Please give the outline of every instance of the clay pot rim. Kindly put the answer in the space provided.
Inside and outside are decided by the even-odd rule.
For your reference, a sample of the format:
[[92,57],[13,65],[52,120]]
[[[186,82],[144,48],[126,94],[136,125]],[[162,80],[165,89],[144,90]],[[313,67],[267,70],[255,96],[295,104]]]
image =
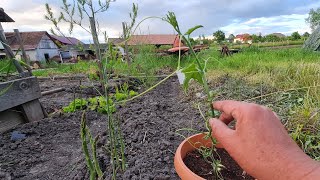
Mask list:
[[[186,138],[184,141],[182,141],[176,151],[174,159],[174,165],[177,173],[182,180],[185,180],[182,178],[186,176],[181,177],[181,173],[180,175],[178,171],[179,171],[182,169],[188,173],[191,177],[190,177],[187,179],[192,178],[192,180],[205,180],[205,179],[192,172],[185,164],[183,161],[182,152],[181,154],[182,149],[186,143],[193,143],[198,141],[191,141],[191,139],[195,139],[200,137],[202,140],[204,135],[205,136],[207,134],[203,133],[199,133],[197,134],[196,134]],[[191,151],[196,149],[194,146],[193,149]],[[207,141],[205,140],[204,140],[202,141]],[[191,152],[189,151],[188,151],[186,152]]]

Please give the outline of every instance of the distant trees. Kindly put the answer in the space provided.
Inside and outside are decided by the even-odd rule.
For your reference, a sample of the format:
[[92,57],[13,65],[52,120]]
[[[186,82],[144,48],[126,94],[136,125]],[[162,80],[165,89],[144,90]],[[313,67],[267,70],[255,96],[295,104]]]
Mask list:
[[310,33],[306,32],[302,35],[304,38],[308,38],[310,35]]
[[268,34],[270,35],[266,35],[264,38],[265,41],[270,42],[277,42],[281,40],[281,38],[273,34]]
[[293,32],[290,37],[290,40],[297,40],[301,39],[301,35],[297,32]]
[[232,34],[230,34],[228,38],[229,42],[233,42],[235,38],[236,37]]
[[315,9],[317,10],[312,9],[310,10],[308,18],[307,17],[306,22],[310,24],[310,28],[311,28],[313,32],[320,24],[320,8]]
[[253,43],[264,42],[264,40],[261,34],[257,35],[256,34],[252,34],[251,36],[252,40]]
[[220,43],[225,40],[225,33],[223,31],[219,30],[217,31],[214,33],[213,32],[213,37],[214,35],[218,43]]

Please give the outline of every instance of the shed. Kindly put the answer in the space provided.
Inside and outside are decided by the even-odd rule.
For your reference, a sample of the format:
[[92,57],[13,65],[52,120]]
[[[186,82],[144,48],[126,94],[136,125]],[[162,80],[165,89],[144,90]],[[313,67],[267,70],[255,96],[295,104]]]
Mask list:
[[108,43],[112,43],[114,45],[118,45],[124,42],[124,39],[122,38],[108,38]]
[[[57,44],[55,43],[53,38],[45,31],[37,31],[33,32],[20,32],[21,39],[24,45],[24,48],[27,55],[31,61],[47,61],[51,58],[55,56],[59,55],[59,49]],[[20,45],[16,37],[14,32],[6,32],[5,35],[10,46],[13,52],[16,53],[18,50],[18,55],[22,56],[21,55],[21,51],[20,53],[19,49]]]
[[59,47],[61,47],[65,45],[74,45],[85,44],[76,38],[72,37],[57,36],[55,35],[50,35],[52,38],[56,43],[57,45],[58,43]]
[[128,44],[129,46],[140,45],[153,45],[158,46],[165,45],[169,45],[173,46],[177,35],[173,34],[151,34],[149,35],[134,35],[128,40]]

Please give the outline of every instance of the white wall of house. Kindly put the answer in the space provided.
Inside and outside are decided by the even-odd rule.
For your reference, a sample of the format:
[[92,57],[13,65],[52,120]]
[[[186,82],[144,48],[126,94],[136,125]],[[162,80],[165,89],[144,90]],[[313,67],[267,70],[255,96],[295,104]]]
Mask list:
[[[33,61],[42,61],[42,62],[46,61],[45,54],[48,54],[49,58],[51,58],[58,55],[59,57],[59,50],[55,43],[46,35],[41,39],[41,40],[36,49],[30,50],[26,50],[26,53],[30,60]],[[22,53],[20,50],[16,57],[17,59],[21,59]],[[16,51],[13,52],[16,53]]]
[[59,56],[59,50],[56,44],[46,35],[41,39],[41,40],[36,50],[36,60],[39,61],[44,61],[46,60],[45,55],[46,54],[51,58],[55,56]]
[[[37,60],[37,56],[36,49],[32,50],[27,50],[25,51],[27,56],[31,61],[35,61]],[[20,50],[16,56],[17,59],[21,60],[22,58],[22,53]],[[14,52],[15,55],[16,53],[16,51],[12,51]]]
[[51,58],[55,56],[59,56],[59,52],[58,49],[37,49],[36,52],[36,59],[39,61],[46,61],[45,54],[48,54],[49,58]]

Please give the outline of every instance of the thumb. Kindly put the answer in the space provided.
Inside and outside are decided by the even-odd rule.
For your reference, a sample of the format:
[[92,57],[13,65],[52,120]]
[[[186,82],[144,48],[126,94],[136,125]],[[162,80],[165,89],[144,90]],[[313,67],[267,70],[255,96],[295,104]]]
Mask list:
[[[212,129],[212,136],[218,140],[219,144],[221,143],[222,146],[227,143],[226,141],[230,140],[230,136],[232,136],[234,130],[231,130],[225,123],[218,119],[214,118],[209,120],[209,123]],[[218,146],[219,148],[219,145]]]

